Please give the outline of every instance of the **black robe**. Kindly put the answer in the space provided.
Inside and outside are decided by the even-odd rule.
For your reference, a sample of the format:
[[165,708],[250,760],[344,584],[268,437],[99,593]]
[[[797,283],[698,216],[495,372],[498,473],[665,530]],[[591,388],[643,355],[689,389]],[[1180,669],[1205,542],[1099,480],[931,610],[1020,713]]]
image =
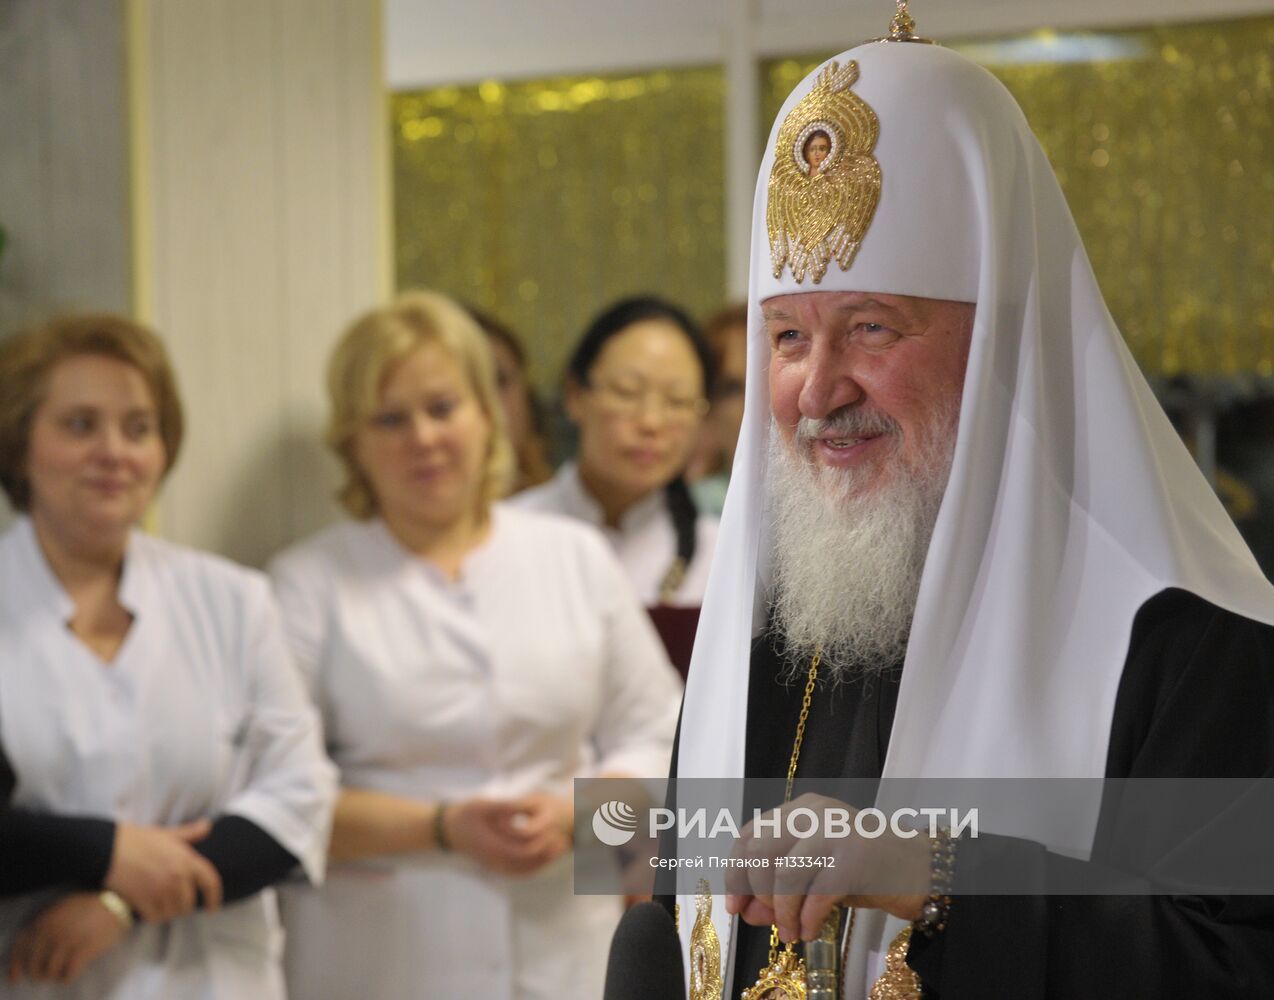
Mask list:
[[[1266,896],[955,896],[946,930],[930,938],[914,935],[907,961],[920,976],[927,996],[947,1000],[986,998],[1093,1000],[1108,997],[1185,998],[1274,997],[1274,900]],[[1107,753],[1106,778],[1268,778],[1274,768],[1274,629],[1226,612],[1183,591],[1167,590],[1147,603],[1137,615],[1115,705]],[[897,702],[899,671],[820,687],[812,702],[798,774],[807,777],[879,779]],[[781,652],[768,640],[759,640],[752,655],[745,765],[747,777],[781,778],[786,774],[805,681],[779,682]],[[1050,871],[1081,863],[1048,853],[1041,845],[1005,837],[987,837],[961,846],[960,867],[1008,863],[1025,878],[1044,885]],[[769,928],[740,925],[736,934],[734,996],[752,984],[768,959]],[[1133,822],[1113,800],[1104,802],[1089,864],[1127,870],[1114,845],[1127,843],[1126,824]],[[1134,876],[1153,871],[1155,858],[1142,856]]]

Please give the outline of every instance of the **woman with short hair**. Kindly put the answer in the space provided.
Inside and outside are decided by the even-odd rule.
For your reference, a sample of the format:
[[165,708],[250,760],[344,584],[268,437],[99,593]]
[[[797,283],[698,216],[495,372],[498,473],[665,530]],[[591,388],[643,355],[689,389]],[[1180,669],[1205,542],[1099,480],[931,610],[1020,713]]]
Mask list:
[[153,538],[135,528],[178,454],[184,425],[175,380],[159,339],[130,320],[112,316],[66,317],[0,344],[0,484],[20,516],[0,538],[0,763],[8,801],[0,819],[0,947],[7,957],[8,997],[281,999],[280,934],[271,885],[299,865],[312,880],[320,877],[336,780],[322,752],[317,719],[291,666],[267,582],[261,575],[211,556]]
[[322,891],[290,891],[285,898],[289,986],[307,1000],[483,997],[487,1000],[600,996],[609,939],[620,912],[615,897],[572,895],[573,778],[666,773],[681,686],[604,540],[585,526],[497,503],[513,470],[486,337],[462,307],[435,292],[409,292],[354,322],[337,345],[329,366],[330,419],[327,440],[347,473],[340,498],[352,516],[279,556],[271,566],[291,642],[324,717],[329,751],[341,771],[343,789],[335,817],[330,878]]

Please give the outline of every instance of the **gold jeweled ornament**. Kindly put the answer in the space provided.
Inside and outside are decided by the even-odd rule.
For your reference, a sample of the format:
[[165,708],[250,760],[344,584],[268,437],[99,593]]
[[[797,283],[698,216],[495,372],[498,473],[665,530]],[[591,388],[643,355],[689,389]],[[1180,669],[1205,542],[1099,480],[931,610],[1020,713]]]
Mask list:
[[709,885],[705,879],[701,879],[697,885],[696,908],[696,918],[691,932],[690,953],[691,962],[689,1000],[721,1000],[723,989],[721,970],[721,952],[719,939],[711,917],[712,901]]
[[[807,978],[805,964],[795,951],[794,944],[789,941],[780,952],[777,926],[771,925],[769,964],[762,971],[756,983],[742,993],[741,1000],[807,1000]],[[821,645],[813,653],[804,691],[785,784],[784,803],[791,800],[807,723],[821,660]]]
[[909,12],[908,5],[909,0],[895,0],[896,6],[896,13],[891,21],[889,34],[876,40],[890,42],[911,42],[927,44],[933,44],[932,40],[920,37],[915,34],[916,22]]
[[788,947],[781,951],[770,965],[764,970],[756,983],[742,993],[741,1000],[806,1000],[807,986],[804,964],[792,948]]
[[894,938],[887,952],[885,972],[876,980],[869,994],[869,1000],[919,1000],[922,994],[919,976],[906,964],[906,957],[913,928],[909,924]]
[[869,226],[880,198],[881,176],[879,165],[872,155],[880,126],[875,111],[849,89],[859,78],[858,62],[850,61],[843,69],[833,60],[820,74],[813,89],[789,112],[780,129],[768,186],[767,223],[774,277],[778,278],[787,264],[798,284],[811,272],[814,285],[820,282],[831,260],[838,260],[843,271],[849,269]]

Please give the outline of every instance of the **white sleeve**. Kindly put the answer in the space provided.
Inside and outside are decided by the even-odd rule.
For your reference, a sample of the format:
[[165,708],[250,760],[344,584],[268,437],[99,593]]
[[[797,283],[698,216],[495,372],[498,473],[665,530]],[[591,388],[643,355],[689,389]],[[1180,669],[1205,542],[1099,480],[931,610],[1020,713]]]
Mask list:
[[241,609],[245,618],[240,647],[248,689],[248,709],[242,745],[246,760],[246,777],[223,811],[244,817],[257,824],[300,860],[307,877],[316,884],[322,880],[337,786],[337,770],[324,753],[319,719],[291,662],[276,606],[265,581],[255,577]]
[[664,778],[668,774],[673,740],[683,686],[645,609],[640,605],[629,581],[613,552],[598,538],[596,592],[603,597],[606,635],[604,651],[602,698],[593,740],[599,757],[595,772],[623,774],[641,778]]
[[330,716],[321,675],[321,664],[327,629],[326,597],[324,591],[330,581],[321,567],[304,565],[285,556],[272,562],[268,568],[282,620],[284,636],[294,664],[313,704],[317,706],[325,728],[329,725]]

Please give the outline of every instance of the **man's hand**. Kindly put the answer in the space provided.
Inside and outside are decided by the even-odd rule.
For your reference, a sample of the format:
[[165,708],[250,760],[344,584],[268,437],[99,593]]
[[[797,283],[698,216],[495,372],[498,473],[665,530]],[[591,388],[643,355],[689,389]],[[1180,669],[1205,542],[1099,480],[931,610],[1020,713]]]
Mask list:
[[[812,810],[821,817],[830,808],[847,811],[851,824],[857,810],[842,802],[820,795],[803,795],[777,810],[782,820],[777,836],[767,827],[759,837],[751,824],[744,828],[733,853],[735,857],[769,860],[764,868],[731,868],[727,874],[727,911],[754,925],[777,925],[782,941],[813,940],[836,904],[879,909],[907,921],[919,918],[929,890],[930,849],[926,837],[901,838],[889,830],[877,838],[864,838],[855,832],[845,838],[826,838],[821,829],[817,836],[799,839],[789,832],[786,816],[799,807]],[[808,864],[826,858],[833,864]]]
[[105,888],[115,891],[147,922],[160,922],[174,919],[192,912],[201,896],[205,909],[211,912],[220,906],[222,895],[221,879],[213,865],[190,846],[208,835],[212,824],[207,820],[200,820],[172,828],[117,824],[111,863],[104,884]]
[[120,919],[108,910],[95,893],[76,893],[60,899],[43,911],[15,937],[9,957],[8,982],[14,985],[23,978],[67,984],[73,982],[89,964],[107,952],[121,940],[127,931]]
[[509,801],[469,799],[448,806],[444,819],[448,840],[454,850],[472,857],[487,868],[504,874],[523,875],[534,872],[562,852],[553,853],[554,840],[549,831],[543,808],[529,811],[525,800]]

